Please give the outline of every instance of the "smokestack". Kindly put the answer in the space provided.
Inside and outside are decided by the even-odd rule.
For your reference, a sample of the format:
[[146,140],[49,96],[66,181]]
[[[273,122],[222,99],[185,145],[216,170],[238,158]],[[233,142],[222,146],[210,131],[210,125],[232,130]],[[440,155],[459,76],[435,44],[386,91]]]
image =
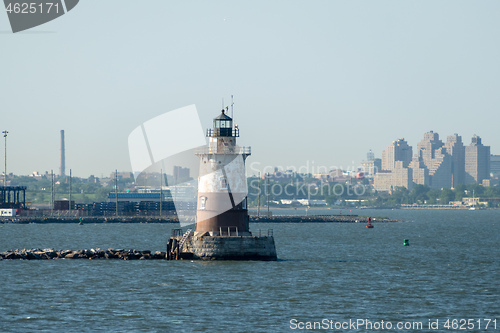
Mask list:
[[62,130],[60,131],[61,135],[60,152],[60,171],[59,173],[61,177],[64,177],[65,175],[65,147],[64,130]]

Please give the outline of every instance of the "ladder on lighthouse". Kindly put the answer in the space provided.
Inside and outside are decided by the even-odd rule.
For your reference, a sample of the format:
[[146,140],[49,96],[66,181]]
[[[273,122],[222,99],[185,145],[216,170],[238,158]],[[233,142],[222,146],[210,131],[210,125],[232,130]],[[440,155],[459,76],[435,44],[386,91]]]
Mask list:
[[192,229],[188,229],[184,234],[178,244],[179,249],[182,250],[182,248],[184,244],[188,237],[192,234],[193,230]]

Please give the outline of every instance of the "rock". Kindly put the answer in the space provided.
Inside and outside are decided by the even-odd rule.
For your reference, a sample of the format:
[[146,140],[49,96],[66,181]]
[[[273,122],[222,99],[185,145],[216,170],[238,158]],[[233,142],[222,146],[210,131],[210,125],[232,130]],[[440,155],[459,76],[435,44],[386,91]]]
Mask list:
[[119,257],[112,252],[106,252],[104,255],[105,258],[108,259],[115,259]]
[[63,251],[59,251],[58,254],[58,258],[65,258],[66,256],[67,255],[73,252],[74,251],[66,250],[61,250]]
[[35,252],[27,251],[26,257],[24,257],[28,260],[38,260],[42,259],[40,255],[33,253]]
[[65,254],[65,258],[70,259],[76,259],[81,258],[80,253],[79,255],[78,251],[72,251],[72,252],[66,255]]
[[152,257],[152,259],[165,259],[166,257],[166,253],[164,252],[159,251],[155,251]]
[[17,259],[21,259],[22,257],[17,253],[12,251],[8,251],[4,256],[5,259],[9,259],[12,260]]

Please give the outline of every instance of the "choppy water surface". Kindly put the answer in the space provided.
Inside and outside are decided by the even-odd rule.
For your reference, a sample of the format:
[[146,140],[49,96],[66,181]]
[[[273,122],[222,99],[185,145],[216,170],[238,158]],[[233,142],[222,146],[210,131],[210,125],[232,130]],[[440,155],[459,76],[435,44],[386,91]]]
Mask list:
[[[443,327],[446,320],[474,319],[474,327],[462,331],[484,332],[486,322],[476,320],[497,319],[497,330],[500,330],[500,235],[500,210],[470,211],[445,211],[380,210],[343,212],[354,214],[392,217],[412,222],[375,224],[375,229],[366,229],[363,224],[318,223],[314,224],[252,224],[251,228],[273,228],[279,260],[275,262],[223,262],[90,260],[0,261],[0,332],[46,331],[51,332],[137,331],[142,332],[285,332],[308,322],[341,323],[362,319],[371,321],[376,326],[345,327],[335,331],[354,332],[381,331],[380,322],[391,323],[394,327],[384,332],[395,332],[397,322],[422,323],[422,327],[406,330],[428,332],[428,322],[439,320],[439,332],[460,331]],[[91,247],[163,250],[172,225],[149,224],[29,225],[0,224],[0,251],[19,248],[83,249]],[[410,239],[410,247],[403,246],[403,239]],[[488,331],[494,331],[491,322]]]

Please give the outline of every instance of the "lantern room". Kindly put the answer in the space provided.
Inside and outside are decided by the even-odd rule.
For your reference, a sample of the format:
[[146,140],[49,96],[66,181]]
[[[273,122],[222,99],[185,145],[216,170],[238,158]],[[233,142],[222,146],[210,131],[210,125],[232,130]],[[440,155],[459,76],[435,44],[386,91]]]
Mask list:
[[232,118],[228,116],[225,114],[225,110],[223,108],[220,115],[215,118],[214,119],[213,133],[209,133],[209,136],[224,137],[229,137],[233,136],[233,123]]

